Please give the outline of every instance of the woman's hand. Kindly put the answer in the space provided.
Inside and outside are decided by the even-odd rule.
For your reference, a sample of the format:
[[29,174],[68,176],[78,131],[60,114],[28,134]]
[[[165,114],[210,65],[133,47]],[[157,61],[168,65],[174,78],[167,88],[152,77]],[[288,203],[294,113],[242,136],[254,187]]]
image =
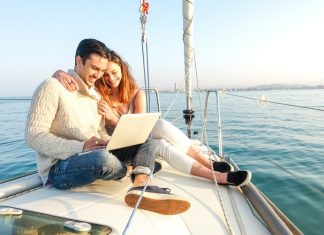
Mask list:
[[110,126],[116,126],[119,120],[119,119],[108,104],[105,101],[101,100],[98,103],[98,112],[99,114],[104,116],[105,118],[106,123],[109,123]]
[[79,88],[76,82],[73,77],[69,74],[61,70],[58,70],[51,76],[57,79],[67,90],[72,91],[78,90]]

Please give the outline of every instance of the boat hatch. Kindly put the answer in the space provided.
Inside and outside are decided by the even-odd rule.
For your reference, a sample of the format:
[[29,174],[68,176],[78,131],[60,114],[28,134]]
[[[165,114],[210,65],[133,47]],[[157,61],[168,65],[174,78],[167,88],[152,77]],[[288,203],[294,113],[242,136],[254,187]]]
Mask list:
[[[1,234],[45,234],[43,235],[52,234],[80,234],[80,232],[74,231],[69,228],[66,223],[72,220],[69,219],[45,214],[31,211],[27,210],[23,210],[16,208],[0,206],[0,211],[6,212],[15,211],[22,211],[22,213],[0,213],[0,230]],[[81,232],[81,234],[89,234],[104,235],[112,233],[112,229],[107,226],[89,223],[82,221],[77,221],[73,220],[73,221],[83,225],[87,224],[91,229],[85,232]]]

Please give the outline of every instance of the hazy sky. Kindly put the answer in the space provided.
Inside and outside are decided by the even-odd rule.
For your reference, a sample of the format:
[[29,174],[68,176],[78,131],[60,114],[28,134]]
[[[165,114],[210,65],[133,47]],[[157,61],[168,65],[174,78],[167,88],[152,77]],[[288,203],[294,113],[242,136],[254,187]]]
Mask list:
[[[240,87],[277,83],[313,84],[324,84],[324,0],[317,0],[195,0],[194,43],[199,84],[201,88]],[[75,50],[80,40],[87,38],[95,38],[104,42],[109,47],[119,52],[130,65],[139,85],[143,86],[143,72],[141,48],[141,32],[139,18],[139,0],[34,0],[1,0],[0,5],[0,29],[1,77],[0,96],[31,95],[41,81],[50,77],[56,69],[67,69],[73,67]],[[159,89],[172,89],[175,82],[181,82],[184,77],[183,46],[182,41],[182,0],[151,0],[147,28],[151,85]]]

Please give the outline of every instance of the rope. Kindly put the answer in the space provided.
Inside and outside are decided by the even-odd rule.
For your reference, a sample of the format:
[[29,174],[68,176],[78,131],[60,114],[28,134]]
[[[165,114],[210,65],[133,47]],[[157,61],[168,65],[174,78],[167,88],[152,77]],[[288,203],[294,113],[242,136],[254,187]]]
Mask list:
[[208,138],[206,130],[205,126],[206,128],[205,122],[206,124],[206,120],[203,116],[203,124],[205,135],[204,134],[206,141],[205,139],[208,152],[208,158],[210,162],[211,168],[213,173],[214,183],[216,190],[218,198],[219,201],[222,209],[222,213],[223,213],[226,224],[228,228],[229,234],[234,234],[232,228],[228,219],[227,212],[226,214],[224,203],[220,193],[220,191],[217,183],[216,174],[213,167],[211,156],[212,155],[208,142]]
[[211,152],[208,141],[208,138],[206,128],[206,120],[203,115],[202,115],[204,136],[205,136],[205,140],[208,152],[208,158],[210,162],[211,168],[213,173],[214,183],[217,193],[218,199],[220,203],[226,224],[228,228],[229,234],[234,234],[232,228],[228,219],[227,213],[226,213],[223,200],[221,196],[219,188],[217,183],[216,174],[213,167],[212,160],[210,156],[212,155]]
[[224,217],[229,233],[230,234],[234,234],[228,218],[227,214],[225,210],[224,202],[221,196],[216,177],[216,174],[214,170],[212,160],[210,155],[214,155],[214,153],[209,146],[208,138],[206,128],[206,119],[203,114],[202,109],[202,102],[201,95],[199,87],[199,83],[197,67],[197,63],[195,55],[195,51],[193,51],[193,58],[195,71],[197,91],[198,95],[200,108],[202,123],[202,128],[203,136],[205,137],[205,141],[207,148],[208,153],[208,157],[213,175],[214,184],[217,192],[218,199],[220,203]]

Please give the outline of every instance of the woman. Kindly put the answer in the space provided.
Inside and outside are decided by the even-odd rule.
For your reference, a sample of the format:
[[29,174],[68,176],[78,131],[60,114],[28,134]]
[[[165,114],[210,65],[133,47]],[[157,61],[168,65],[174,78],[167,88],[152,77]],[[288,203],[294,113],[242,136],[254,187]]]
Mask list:
[[[198,151],[196,146],[194,146],[189,138],[180,130],[169,122],[160,119],[153,128],[152,133],[152,137],[156,144],[156,155],[169,163],[172,167],[185,173],[205,178],[213,181],[215,172],[216,179],[219,184],[226,184],[238,186],[242,186],[248,183],[251,178],[251,172],[247,171],[232,171],[233,167],[227,163],[214,161],[211,164],[207,157]],[[100,92],[102,98],[98,103],[98,112],[105,117],[106,125],[106,130],[110,136],[113,132],[122,114],[130,113],[145,113],[146,101],[144,92],[137,86],[135,80],[130,72],[128,64],[122,60],[120,56],[115,51],[110,51],[109,61],[108,66],[102,78],[97,80],[95,84],[96,89]],[[77,90],[78,88],[72,77],[62,71],[58,71],[52,76],[57,78],[65,87],[71,91]]]

